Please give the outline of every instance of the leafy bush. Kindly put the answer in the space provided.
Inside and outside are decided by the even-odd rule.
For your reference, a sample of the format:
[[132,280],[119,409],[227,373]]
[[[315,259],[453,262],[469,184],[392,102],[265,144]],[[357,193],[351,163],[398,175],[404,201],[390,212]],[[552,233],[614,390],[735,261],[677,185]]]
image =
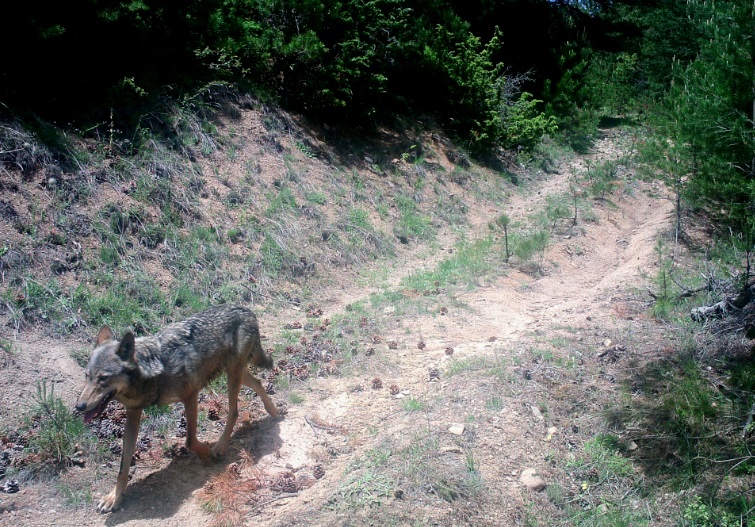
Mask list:
[[513,104],[502,104],[500,128],[501,143],[508,147],[521,146],[527,148],[532,148],[546,135],[554,134],[558,129],[556,116],[547,115],[537,108],[542,101],[536,99],[529,93],[523,92]]

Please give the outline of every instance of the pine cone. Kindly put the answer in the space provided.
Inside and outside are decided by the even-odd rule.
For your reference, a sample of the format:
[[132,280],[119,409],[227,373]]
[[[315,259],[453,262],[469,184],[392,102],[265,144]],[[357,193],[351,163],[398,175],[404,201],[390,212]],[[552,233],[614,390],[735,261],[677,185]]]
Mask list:
[[378,335],[373,335],[372,338],[372,342],[378,344],[376,343],[380,343],[382,340],[380,336]]
[[454,349],[453,348],[449,346],[450,347],[446,347],[445,350],[446,355],[451,355],[454,353]]
[[440,373],[438,369],[436,368],[430,368],[429,371],[429,377],[430,381],[437,380],[440,378]]
[[218,413],[218,409],[212,408],[208,410],[208,419],[212,421],[216,421],[220,420],[220,417]]
[[282,487],[282,491],[286,493],[294,493],[298,492],[299,488],[299,486],[295,480],[287,480],[283,483]]
[[278,476],[273,482],[270,486],[271,489],[281,492],[290,493],[295,493],[300,490],[300,486],[296,480],[295,475],[291,472],[287,472]]
[[374,355],[375,351],[375,348],[371,347],[369,349],[368,347],[365,353],[367,356],[371,356]]
[[388,344],[388,348],[391,349],[397,349],[398,345],[395,341],[390,341]]
[[399,385],[393,384],[390,387],[390,391],[391,395],[397,395],[400,391]]
[[382,387],[382,383],[381,379],[376,377],[372,381],[372,388],[375,389],[381,389]]
[[446,315],[448,313],[448,309],[445,307],[441,307],[440,310],[440,314],[442,315]]
[[321,479],[325,474],[324,468],[319,464],[314,466],[313,471],[313,475],[315,479]]
[[174,442],[166,452],[165,450],[165,456],[170,458],[174,458],[185,457],[189,455],[189,452],[185,445],[180,445]]
[[20,489],[18,481],[14,479],[10,479],[5,482],[3,489],[4,492],[10,494],[19,492]]
[[186,437],[187,433],[187,425],[185,416],[182,416],[179,422],[178,428],[176,433],[176,437]]
[[418,349],[422,350],[423,349],[426,347],[426,343],[422,340],[420,340],[417,345]]

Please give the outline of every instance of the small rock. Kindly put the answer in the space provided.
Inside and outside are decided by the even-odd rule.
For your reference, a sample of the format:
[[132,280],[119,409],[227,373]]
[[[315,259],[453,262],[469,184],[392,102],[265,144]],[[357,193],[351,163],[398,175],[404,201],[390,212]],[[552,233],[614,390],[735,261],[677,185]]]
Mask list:
[[547,486],[544,480],[539,476],[537,474],[536,470],[530,468],[523,471],[519,478],[522,484],[531,490],[539,492],[544,490]]
[[558,429],[555,427],[549,427],[547,431],[546,437],[546,441],[551,441],[552,438],[555,433],[557,433]]
[[384,307],[383,313],[386,315],[390,315],[394,313],[395,313],[396,309],[395,306],[389,306],[385,308]]
[[603,341],[603,345],[606,347],[610,347],[612,343],[613,342],[609,339],[607,338]]
[[531,411],[534,417],[539,420],[543,422],[545,418],[537,406],[531,406]]
[[639,448],[637,444],[633,441],[630,441],[627,446],[627,450],[629,451],[633,451],[638,449]]
[[456,423],[452,425],[451,425],[448,430],[449,432],[455,435],[462,435],[464,432],[465,428],[463,424],[460,424]]

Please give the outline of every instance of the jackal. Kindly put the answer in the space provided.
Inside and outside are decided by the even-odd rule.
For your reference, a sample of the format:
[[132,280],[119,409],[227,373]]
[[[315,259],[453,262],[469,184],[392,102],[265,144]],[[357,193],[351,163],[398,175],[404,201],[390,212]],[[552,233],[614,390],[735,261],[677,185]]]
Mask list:
[[[103,411],[112,398],[124,404],[127,412],[120,469],[115,488],[98,502],[97,511],[108,512],[119,506],[128,481],[129,470],[137,439],[142,410],[150,405],[165,404],[181,401],[185,408],[187,430],[186,447],[203,459],[220,456],[225,452],[238,415],[237,401],[242,383],[256,392],[270,416],[278,416],[278,411],[259,380],[249,371],[250,362],[259,367],[270,368],[274,364],[262,348],[257,320],[253,312],[245,307],[222,305],[205,310],[164,328],[153,336],[136,338],[130,331],[117,341],[109,327],[103,326],[98,333],[94,350],[85,373],[86,384],[75,406],[87,423]],[[198,392],[223,371],[227,374],[229,409],[227,421],[222,435],[212,448],[197,439]]]

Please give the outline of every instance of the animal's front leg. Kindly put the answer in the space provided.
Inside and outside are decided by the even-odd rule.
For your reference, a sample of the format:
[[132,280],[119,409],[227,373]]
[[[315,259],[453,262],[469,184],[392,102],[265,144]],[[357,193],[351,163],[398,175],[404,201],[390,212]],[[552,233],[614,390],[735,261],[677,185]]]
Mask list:
[[198,391],[181,401],[184,403],[187,427],[187,433],[186,446],[189,450],[194,452],[203,460],[209,459],[211,455],[211,451],[208,445],[199,441],[197,437],[198,407]]
[[127,415],[123,438],[123,443],[121,463],[116,485],[112,491],[101,499],[96,507],[98,511],[104,513],[110,512],[120,504],[124,492],[128,483],[129,473],[138,435],[142,410],[138,409],[136,410],[127,410]]
[[238,398],[240,390],[242,378],[242,371],[247,367],[243,365],[239,367],[232,367],[227,370],[227,378],[229,405],[229,411],[225,427],[221,436],[217,442],[212,448],[212,453],[213,457],[218,457],[225,453],[235,424],[238,417]]

